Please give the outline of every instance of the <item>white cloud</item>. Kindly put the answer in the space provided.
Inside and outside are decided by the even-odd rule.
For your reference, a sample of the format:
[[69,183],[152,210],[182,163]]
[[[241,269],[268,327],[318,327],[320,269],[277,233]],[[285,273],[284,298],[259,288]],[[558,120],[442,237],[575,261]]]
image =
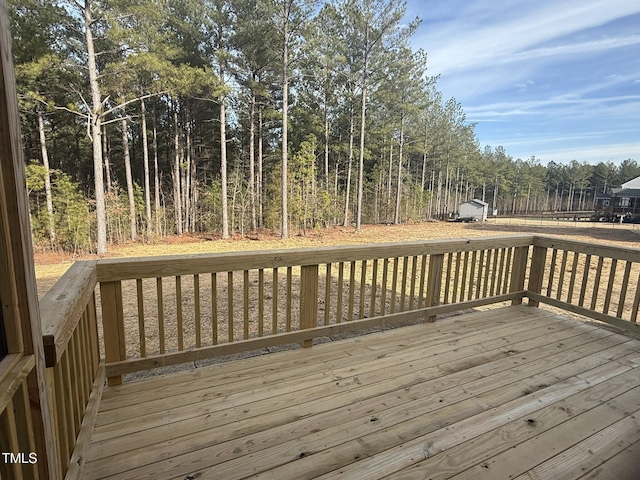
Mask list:
[[536,157],[544,163],[551,161],[566,163],[572,160],[584,161],[591,164],[595,164],[599,162],[606,162],[611,161],[618,163],[626,159],[631,158],[640,161],[640,143],[618,143],[620,144],[602,145],[598,146],[577,148],[573,147],[554,149],[543,151],[538,151],[534,153]]
[[484,65],[529,58],[533,56],[545,56],[616,47],[640,42],[638,34],[620,38],[611,38],[553,47],[535,48],[538,45],[639,12],[640,6],[638,2],[603,0],[585,2],[581,0],[566,0],[562,2],[543,0],[537,2],[514,2],[511,11],[499,2],[479,2],[485,11],[493,14],[492,20],[479,24],[477,18],[469,15],[455,17],[454,21],[425,25],[424,33],[419,33],[414,44],[423,48],[430,53],[430,65],[439,73],[445,74]]
[[[553,115],[577,113],[583,116],[601,115],[600,107],[604,109],[610,114],[621,113],[618,109],[623,109],[626,113],[632,104],[634,110],[640,101],[640,95],[633,95],[590,98],[581,98],[573,94],[568,94],[544,100],[536,100],[513,102],[500,102],[465,108],[470,121],[490,120],[502,117],[529,115]],[[585,111],[586,106],[589,110]]]

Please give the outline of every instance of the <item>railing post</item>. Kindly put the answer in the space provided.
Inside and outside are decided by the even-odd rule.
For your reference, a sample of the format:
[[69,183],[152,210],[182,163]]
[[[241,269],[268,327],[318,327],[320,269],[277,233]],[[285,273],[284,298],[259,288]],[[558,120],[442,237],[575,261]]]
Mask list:
[[[528,291],[539,294],[541,294],[547,254],[547,247],[534,246],[533,250],[528,287]],[[534,307],[538,307],[539,301],[530,299],[529,298],[528,305]]]
[[[317,327],[318,284],[318,264],[315,265],[307,265],[301,267],[300,285],[300,330]],[[301,346],[306,348],[311,347],[313,343],[313,339],[309,339],[301,341]]]
[[[524,290],[525,279],[529,248],[528,246],[515,247],[514,257],[512,265],[510,288],[510,293],[522,291]],[[522,297],[512,300],[512,305],[518,305],[522,304]]]
[[[440,299],[442,283],[442,277],[444,261],[444,254],[431,254],[429,260],[429,266],[427,282],[427,294],[425,306],[428,307],[436,306],[440,304]],[[427,317],[427,322],[435,322],[436,315]]]
[[[107,364],[120,361],[126,360],[125,338],[124,331],[124,319],[121,281],[100,282],[103,330],[105,353],[105,360]],[[122,383],[122,375],[108,377],[108,385],[118,385]]]

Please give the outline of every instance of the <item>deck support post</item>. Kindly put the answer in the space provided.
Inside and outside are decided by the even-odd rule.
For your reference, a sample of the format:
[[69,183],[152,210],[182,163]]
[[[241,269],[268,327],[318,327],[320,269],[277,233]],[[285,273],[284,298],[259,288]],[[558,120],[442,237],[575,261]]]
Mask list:
[[[105,353],[105,360],[107,364],[126,360],[125,338],[124,331],[124,319],[121,281],[114,281],[110,282],[100,282],[103,330]],[[108,376],[108,384],[109,386],[122,384],[122,375]]]
[[[527,290],[534,293],[541,294],[547,254],[547,247],[534,246],[533,251],[529,279],[528,288]],[[538,307],[540,302],[537,300],[529,299],[528,305],[534,307]]]
[[[313,328],[317,326],[318,285],[318,264],[314,265],[301,266],[300,286],[300,330]],[[301,340],[301,346],[307,348],[313,346],[313,339]]]
[[[425,305],[427,307],[439,306],[440,302],[442,283],[442,278],[445,254],[431,254],[429,260],[428,274],[427,281],[427,295]],[[427,322],[436,322],[436,316],[434,315],[427,318]]]
[[[529,246],[515,247],[514,257],[512,267],[510,287],[510,293],[519,292],[524,290],[527,263],[528,259]],[[522,297],[512,300],[512,305],[522,305]]]

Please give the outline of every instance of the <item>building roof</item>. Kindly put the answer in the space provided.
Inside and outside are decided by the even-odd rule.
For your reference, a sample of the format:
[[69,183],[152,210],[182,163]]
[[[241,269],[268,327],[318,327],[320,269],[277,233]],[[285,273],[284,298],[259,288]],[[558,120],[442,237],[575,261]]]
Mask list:
[[640,177],[637,177],[624,183],[620,186],[624,189],[640,189]]
[[488,203],[478,199],[473,199],[473,200],[466,202],[465,202],[460,205],[470,204],[479,207],[487,207],[488,205]]
[[640,197],[640,186],[636,188],[624,188],[617,192],[616,191],[612,197]]

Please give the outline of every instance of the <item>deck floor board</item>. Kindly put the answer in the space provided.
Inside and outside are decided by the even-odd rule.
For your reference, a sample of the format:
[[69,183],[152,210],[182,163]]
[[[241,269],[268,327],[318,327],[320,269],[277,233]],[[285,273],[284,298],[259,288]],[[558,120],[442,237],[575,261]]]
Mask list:
[[81,476],[87,479],[273,478],[277,480],[307,478],[516,478],[599,478],[594,473],[616,469],[626,473],[640,446],[640,341],[617,333],[526,306],[512,306],[488,312],[476,312],[423,324],[247,359],[106,388]]

